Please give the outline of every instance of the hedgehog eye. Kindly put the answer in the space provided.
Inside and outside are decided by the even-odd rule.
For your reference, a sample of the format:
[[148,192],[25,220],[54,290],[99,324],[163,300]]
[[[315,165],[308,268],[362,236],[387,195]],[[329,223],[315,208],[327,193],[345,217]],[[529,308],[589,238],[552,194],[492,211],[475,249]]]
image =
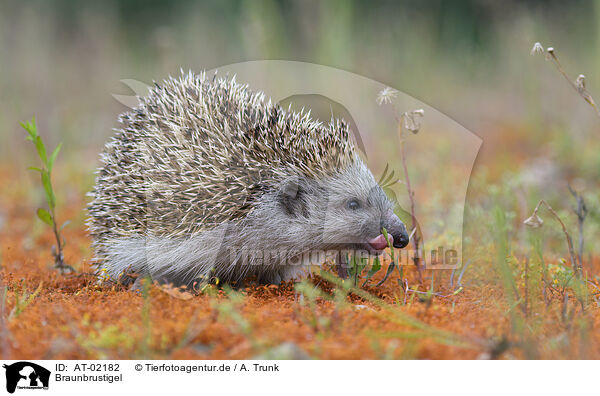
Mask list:
[[360,203],[355,199],[351,199],[347,204],[348,209],[352,210],[356,210],[360,208]]

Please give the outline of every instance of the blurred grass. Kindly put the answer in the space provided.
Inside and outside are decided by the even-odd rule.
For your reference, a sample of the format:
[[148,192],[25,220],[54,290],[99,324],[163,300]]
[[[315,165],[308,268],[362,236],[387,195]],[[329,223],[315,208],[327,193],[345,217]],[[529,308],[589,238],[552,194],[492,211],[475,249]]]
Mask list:
[[127,77],[149,82],[178,73],[179,68],[199,70],[247,60],[266,59],[285,59],[314,62],[352,71],[386,83],[430,104],[482,135],[493,132],[498,125],[524,124],[540,133],[550,125],[563,124],[571,126],[580,134],[591,118],[587,110],[553,71],[527,56],[532,43],[536,40],[559,49],[567,69],[586,74],[591,92],[598,91],[600,77],[592,73],[600,67],[597,1],[556,2],[508,2],[464,1],[449,3],[438,1],[371,2],[361,1],[296,2],[288,1],[211,1],[200,3],[184,0],[172,2],[127,0],[102,2],[57,0],[20,2],[8,0],[0,5],[0,129],[0,153],[6,158],[17,159],[23,152],[17,129],[18,121],[36,115],[43,129],[53,134],[51,144],[61,140],[73,148],[88,147],[99,149],[115,125],[115,115],[123,108],[112,98],[111,93],[130,93],[118,81]]

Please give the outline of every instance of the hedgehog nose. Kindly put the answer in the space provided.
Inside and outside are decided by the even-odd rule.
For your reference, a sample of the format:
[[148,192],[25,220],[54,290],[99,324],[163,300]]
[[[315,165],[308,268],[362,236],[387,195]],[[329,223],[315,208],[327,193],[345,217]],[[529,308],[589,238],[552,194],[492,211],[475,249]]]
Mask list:
[[386,213],[382,222],[382,227],[386,228],[387,232],[393,237],[393,246],[397,248],[402,248],[408,245],[409,241],[409,237],[405,227],[402,221],[391,210]]
[[403,233],[395,236],[393,246],[397,248],[403,248],[408,245],[409,241],[409,240],[408,236],[406,232]]

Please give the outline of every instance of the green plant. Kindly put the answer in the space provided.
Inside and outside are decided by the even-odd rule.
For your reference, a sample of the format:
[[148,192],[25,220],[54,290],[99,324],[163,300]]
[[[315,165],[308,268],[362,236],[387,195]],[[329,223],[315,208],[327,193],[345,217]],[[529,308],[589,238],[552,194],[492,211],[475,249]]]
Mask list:
[[63,272],[67,270],[73,271],[73,268],[65,264],[63,252],[66,242],[61,233],[64,228],[69,222],[65,222],[59,228],[55,213],[56,203],[56,196],[52,184],[52,171],[57,157],[63,144],[59,144],[49,156],[44,143],[38,132],[34,117],[31,121],[21,123],[21,126],[27,131],[28,135],[26,139],[32,142],[36,149],[38,156],[42,163],[41,167],[30,167],[29,169],[33,170],[39,173],[41,177],[41,181],[49,210],[40,207],[37,211],[37,215],[39,219],[52,228],[56,241],[56,245],[52,247],[52,254],[54,258],[55,266]]
[[364,257],[359,254],[354,254],[348,261],[348,270],[350,277],[351,281],[353,282],[354,286],[357,286],[360,278],[361,278],[362,274],[367,266],[369,261],[367,257]]
[[382,231],[387,243],[390,250],[391,257],[391,261],[388,267],[388,269],[384,277],[376,286],[380,286],[386,281],[393,271],[396,265],[396,263],[395,254],[393,246],[390,242],[388,234],[386,229],[384,228],[383,227]]
[[[397,331],[382,333],[379,338],[430,338],[441,344],[450,345],[466,348],[471,348],[477,345],[477,342],[457,334],[431,326],[411,316],[393,304],[389,304],[383,300],[361,289],[354,287],[349,282],[344,282],[325,271],[321,269],[319,276],[335,285],[341,292],[342,295],[353,294],[374,305],[378,310],[375,311],[377,315],[383,315],[390,321],[415,330],[410,332],[399,332]],[[313,292],[326,299],[326,293],[319,289]],[[313,285],[312,289],[317,289]]]
[[223,290],[225,292],[226,298],[220,298],[216,296],[212,296],[210,304],[212,308],[218,314],[218,319],[226,323],[232,323],[237,330],[237,332],[247,338],[254,352],[258,352],[262,350],[264,343],[255,336],[253,327],[250,321],[243,316],[242,311],[244,303],[244,294],[233,289],[228,285],[224,285]]
[[322,330],[327,330],[331,324],[331,320],[328,316],[320,315],[317,304],[318,300],[327,301],[331,301],[331,296],[326,293],[317,286],[313,285],[310,281],[305,279],[295,285],[295,290],[301,294],[300,301],[304,308],[304,315],[300,315],[304,322],[316,333],[318,333]]
[[[381,259],[379,255],[375,256],[372,260],[369,267],[369,258],[356,254],[346,260],[348,267],[348,273],[354,287],[358,287],[360,279],[364,276],[364,280],[361,285],[361,287],[365,287],[370,279],[382,269]],[[401,268],[396,258],[394,248],[390,241],[386,228],[382,228],[382,233],[386,240],[390,252],[391,260],[383,279],[375,285],[378,287],[385,283],[396,267]],[[400,268],[399,270],[402,278],[402,271]]]
[[92,324],[86,323],[83,321],[82,325],[91,329],[85,334],[78,334],[75,338],[76,342],[85,350],[96,358],[103,359],[111,359],[113,351],[126,351],[132,348],[135,344],[135,340],[128,334],[123,332],[122,328],[114,324],[104,325],[100,322],[96,322]]
[[141,281],[141,292],[143,300],[143,303],[141,311],[141,319],[143,331],[143,336],[140,348],[141,355],[147,358],[151,356],[152,336],[152,320],[151,315],[152,303],[150,294],[150,290],[152,286],[151,278],[148,276]]
[[531,297],[526,302],[533,310],[537,310],[538,306],[538,296],[542,294],[544,305],[548,306],[550,302],[547,289],[549,285],[548,274],[548,268],[545,260],[543,254],[542,239],[538,233],[531,233],[529,238],[532,249],[530,264],[530,271],[531,273],[526,281],[531,288]]
[[40,282],[40,283],[36,290],[32,293],[28,293],[24,290],[21,295],[18,291],[15,291],[15,306],[11,312],[8,318],[18,317],[33,300],[34,300],[41,290],[44,282]]
[[509,314],[512,326],[512,331],[518,335],[523,337],[523,329],[524,325],[521,316],[513,309],[519,306],[525,311],[523,303],[524,302],[519,293],[515,279],[515,275],[511,266],[510,248],[508,230],[509,228],[505,211],[501,207],[496,206],[493,211],[494,222],[492,226],[496,247],[496,269],[501,280],[507,301],[506,302],[509,308],[507,312]]
[[365,287],[368,282],[381,268],[381,262],[378,255],[373,260],[371,267],[367,273],[367,275],[361,287]]

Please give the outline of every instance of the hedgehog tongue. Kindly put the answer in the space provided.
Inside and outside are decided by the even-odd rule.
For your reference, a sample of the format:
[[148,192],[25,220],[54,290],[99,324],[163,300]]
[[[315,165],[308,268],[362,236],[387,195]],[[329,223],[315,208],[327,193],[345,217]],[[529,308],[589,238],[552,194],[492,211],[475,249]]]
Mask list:
[[[381,250],[385,249],[388,245],[388,244],[383,234],[380,234],[380,235],[374,238],[368,240],[369,245],[374,249],[377,250]],[[390,244],[393,244],[393,238],[391,234],[387,234],[390,241]]]

